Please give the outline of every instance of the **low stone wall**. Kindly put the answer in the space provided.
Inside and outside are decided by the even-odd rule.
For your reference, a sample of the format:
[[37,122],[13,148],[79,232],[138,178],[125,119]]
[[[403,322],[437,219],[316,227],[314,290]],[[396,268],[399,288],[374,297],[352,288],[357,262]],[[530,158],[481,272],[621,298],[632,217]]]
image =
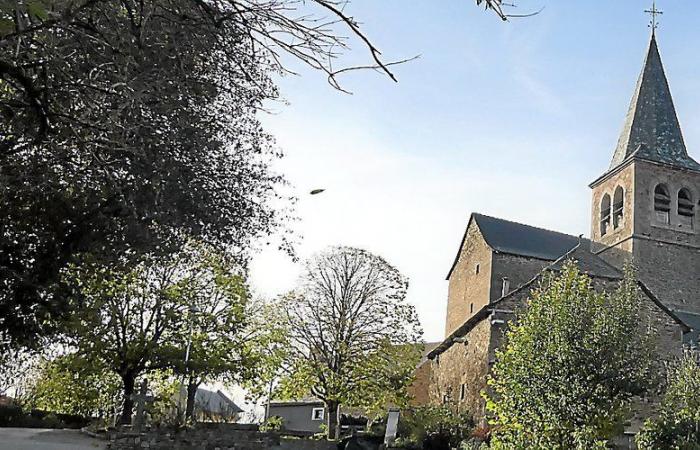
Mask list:
[[208,424],[197,428],[175,432],[163,430],[151,430],[139,433],[135,432],[114,432],[108,436],[109,441],[108,448],[112,450],[135,450],[139,449],[166,450],[336,450],[336,444],[324,441],[303,439],[282,439],[278,433],[257,431],[257,427],[243,426],[238,426],[234,424]]

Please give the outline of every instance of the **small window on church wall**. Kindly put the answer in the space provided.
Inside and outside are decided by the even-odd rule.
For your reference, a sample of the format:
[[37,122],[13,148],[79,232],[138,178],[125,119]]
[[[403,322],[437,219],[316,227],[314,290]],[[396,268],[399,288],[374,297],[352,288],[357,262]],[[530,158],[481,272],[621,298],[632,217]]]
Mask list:
[[462,401],[465,399],[466,395],[466,384],[462,383],[460,389],[460,400]]
[[480,272],[480,266],[478,263],[475,267],[475,274],[477,274],[477,276]]
[[656,186],[654,193],[654,208],[655,218],[657,222],[667,225],[670,224],[670,208],[671,200],[667,186],[663,184],[660,184]]
[[691,192],[684,188],[679,191],[678,198],[678,212],[680,223],[683,227],[693,228],[694,224],[694,203]]
[[470,305],[470,313],[473,313],[474,308],[474,304],[472,302]]
[[601,203],[600,216],[600,233],[602,237],[607,234],[610,225],[611,203],[611,199],[609,194],[605,194],[602,199]]
[[503,277],[505,278],[502,278],[502,289],[501,296],[503,297],[510,293],[510,283],[508,278],[507,277]]
[[618,186],[614,193],[612,209],[613,224],[613,228],[616,229],[620,226],[624,215],[624,191],[622,187]]

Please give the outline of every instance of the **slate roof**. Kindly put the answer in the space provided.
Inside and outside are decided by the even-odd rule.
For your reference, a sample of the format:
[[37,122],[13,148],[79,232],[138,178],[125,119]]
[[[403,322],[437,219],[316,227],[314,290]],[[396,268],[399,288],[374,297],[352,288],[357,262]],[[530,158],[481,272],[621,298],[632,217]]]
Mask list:
[[200,388],[196,391],[195,398],[195,403],[196,409],[205,413],[216,414],[224,416],[231,416],[244,411],[222,392],[223,391],[217,390],[216,392]]
[[[544,268],[529,281],[517,287],[505,295],[484,306],[447,337],[437,346],[428,353],[428,359],[433,359],[438,356],[453,345],[457,339],[467,335],[476,325],[487,318],[493,313],[499,310],[500,304],[507,299],[527,289],[531,289],[542,277],[547,271],[559,271],[567,261],[573,260],[582,272],[595,279],[621,280],[624,276],[621,272],[590,251],[590,241],[582,240],[580,244],[563,254],[548,266]],[[641,291],[664,312],[676,322],[684,331],[684,339],[689,339],[696,343],[700,341],[700,315],[669,310],[649,289],[643,282],[639,281],[637,283]],[[697,328],[693,326],[693,320]]]
[[473,216],[487,243],[492,249],[498,252],[549,260],[555,260],[579,244],[580,239],[574,236],[548,230],[475,213]]
[[468,229],[473,221],[477,224],[488,246],[496,252],[540,259],[547,261],[554,261],[558,259],[580,243],[581,238],[574,236],[489,216],[473,212],[465,232],[457,254],[447,276],[449,278],[459,259],[460,253],[466,239]]
[[615,280],[621,280],[624,276],[618,269],[611,265],[595,254],[590,251],[591,245],[590,240],[584,239],[579,246],[575,247],[549,266],[548,269],[553,270],[561,270],[567,260],[574,260],[581,272],[593,277],[604,278]]
[[684,311],[674,310],[673,313],[678,317],[685,323],[686,323],[691,330],[691,332],[684,336],[684,343],[696,346],[700,345],[700,314]]
[[700,170],[700,164],[688,155],[658,48],[655,35],[652,35],[648,51],[628,112],[619,140],[610,165],[610,171],[632,158],[642,159],[693,170]]

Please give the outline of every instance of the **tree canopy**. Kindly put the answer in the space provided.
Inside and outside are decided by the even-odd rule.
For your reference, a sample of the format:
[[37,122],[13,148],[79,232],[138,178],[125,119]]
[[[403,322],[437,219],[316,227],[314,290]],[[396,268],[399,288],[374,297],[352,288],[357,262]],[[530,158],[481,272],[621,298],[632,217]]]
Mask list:
[[664,448],[675,449],[700,449],[700,366],[696,350],[687,350],[682,358],[668,365],[666,373],[667,377],[664,392],[658,417],[648,420],[636,438],[638,449],[647,450]]
[[574,262],[569,261],[560,274],[551,274],[531,296],[524,311],[509,325],[488,382],[487,405],[494,431],[494,448],[581,449],[606,448],[607,440],[615,436],[624,417],[625,408],[632,397],[644,393],[653,381],[656,367],[653,358],[654,344],[649,319],[643,312],[640,295],[632,272],[628,271],[624,280],[613,292],[600,292],[595,289],[589,276],[579,272]]
[[0,219],[0,331],[5,339],[28,344],[66,310],[65,291],[60,281],[60,271],[86,253],[109,264],[120,258],[175,251],[190,235],[240,257],[241,263],[254,240],[278,230],[283,212],[270,203],[281,180],[267,165],[277,154],[255,115],[265,101],[278,95],[270,81],[266,56],[256,53],[235,20],[222,21],[219,2],[144,1],[17,2],[10,10],[0,10],[0,113],[4,118],[0,142],[0,199],[4,213]]
[[51,360],[43,360],[37,377],[34,381],[28,394],[28,402],[33,408],[56,413],[78,415],[89,418],[94,417],[107,418],[113,416],[119,406],[121,386],[121,379],[97,360],[88,361],[75,354],[67,354]]
[[402,405],[408,400],[407,388],[420,358],[422,332],[414,307],[405,300],[408,282],[400,272],[381,257],[360,249],[349,247],[336,247],[317,255],[308,261],[299,288],[284,298],[280,310],[288,335],[287,357],[285,364],[287,371],[280,384],[280,393],[289,398],[299,398],[312,395],[324,401],[328,409],[328,432],[330,437],[336,434],[338,404],[361,407],[372,412],[386,408],[389,404]]

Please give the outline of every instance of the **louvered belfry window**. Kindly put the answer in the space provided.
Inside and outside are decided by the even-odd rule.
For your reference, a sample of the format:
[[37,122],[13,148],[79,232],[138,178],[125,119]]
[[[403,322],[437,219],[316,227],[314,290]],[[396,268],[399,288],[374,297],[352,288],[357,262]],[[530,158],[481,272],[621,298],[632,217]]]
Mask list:
[[678,198],[678,213],[681,226],[689,228],[693,228],[694,224],[694,217],[695,213],[694,206],[694,201],[692,195],[689,190],[684,188],[679,191]]
[[624,214],[624,191],[622,187],[618,186],[614,192],[613,203],[613,210],[612,214],[613,218],[613,227],[616,229],[621,225]]
[[671,200],[668,189],[663,183],[656,186],[654,193],[654,203],[655,217],[657,222],[667,225],[670,224],[670,218]]
[[608,232],[608,229],[610,225],[611,207],[611,199],[609,194],[605,194],[602,199],[601,203],[600,218],[600,232],[601,236],[605,236]]

